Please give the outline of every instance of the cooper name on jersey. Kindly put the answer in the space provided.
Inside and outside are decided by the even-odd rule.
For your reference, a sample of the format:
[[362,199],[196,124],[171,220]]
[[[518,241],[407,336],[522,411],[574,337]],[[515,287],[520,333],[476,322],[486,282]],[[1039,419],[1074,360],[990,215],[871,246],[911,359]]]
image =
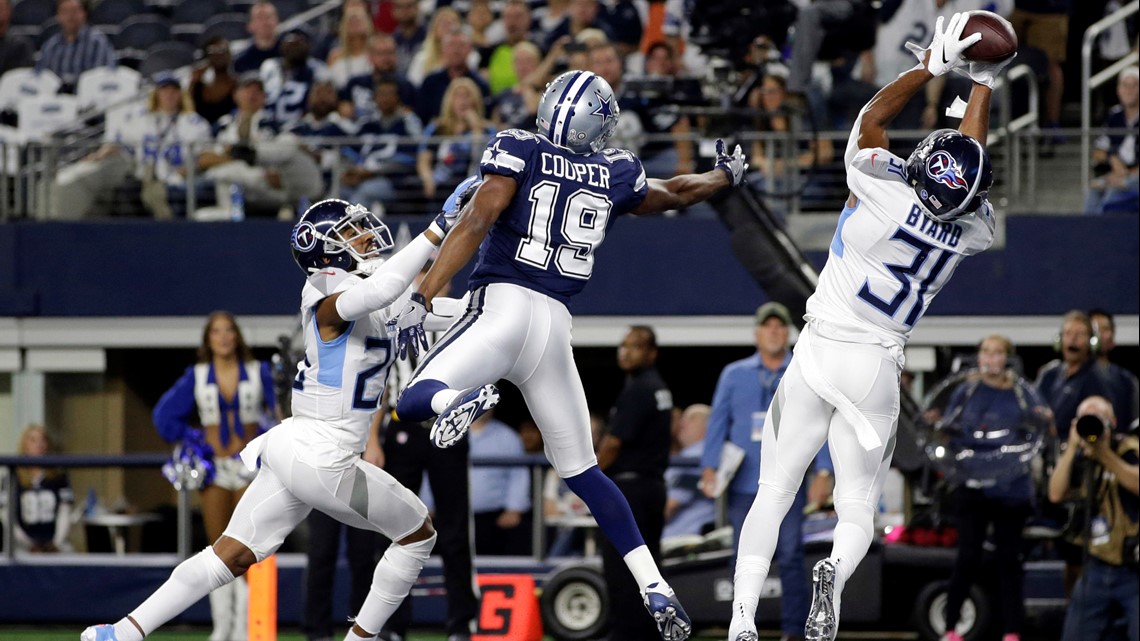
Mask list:
[[951,248],[957,247],[963,232],[961,225],[951,222],[939,222],[924,214],[916,203],[911,209],[905,220],[906,224],[924,234],[934,241]]
[[590,186],[610,189],[610,173],[608,168],[600,164],[575,162],[565,157],[556,155],[546,152],[540,152],[541,161],[540,170],[542,174],[586,183]]

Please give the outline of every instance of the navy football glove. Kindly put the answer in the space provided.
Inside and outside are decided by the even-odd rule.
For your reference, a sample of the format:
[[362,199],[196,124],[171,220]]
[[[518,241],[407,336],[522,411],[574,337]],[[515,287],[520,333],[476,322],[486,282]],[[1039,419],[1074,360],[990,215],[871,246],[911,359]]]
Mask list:
[[715,167],[725,172],[732,186],[737,186],[743,183],[744,176],[747,170],[748,166],[740,145],[736,145],[735,149],[731,155],[727,153],[726,145],[722,139],[717,139],[715,148],[716,154]]
[[428,313],[426,300],[420,292],[413,292],[410,299],[401,312],[388,323],[389,330],[397,334],[397,347],[398,357],[402,359],[407,358],[409,351],[413,356],[428,350],[428,344],[423,324]]
[[446,200],[441,211],[428,227],[442,239],[455,226],[463,208],[473,196],[475,192],[482,183],[482,178],[477,175],[469,177],[460,183],[453,192]]

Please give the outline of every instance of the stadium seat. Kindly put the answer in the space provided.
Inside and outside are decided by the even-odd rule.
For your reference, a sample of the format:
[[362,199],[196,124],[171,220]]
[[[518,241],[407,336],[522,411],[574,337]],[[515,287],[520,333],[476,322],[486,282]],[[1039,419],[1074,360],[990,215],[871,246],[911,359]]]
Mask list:
[[46,95],[25,99],[20,102],[17,109],[18,117],[18,130],[23,140],[31,142],[45,139],[53,133],[76,123],[78,112],[78,100],[77,96],[58,94],[60,95]]
[[85,71],[78,78],[76,92],[79,110],[96,109],[102,110],[138,94],[142,77],[139,72],[124,66],[95,68]]
[[167,42],[171,40],[171,31],[169,21],[163,17],[147,14],[132,17],[123,22],[120,30],[113,40],[117,50],[130,49],[144,51],[153,45],[162,42]]
[[203,30],[199,38],[199,46],[214,35],[222,35],[232,42],[248,38],[249,34],[247,30],[247,17],[240,13],[224,13],[212,17],[203,24]]
[[54,35],[60,31],[60,27],[56,18],[53,16],[41,24],[38,34],[36,37],[35,42],[37,49],[42,49],[44,43]]
[[284,21],[310,8],[306,0],[272,0],[277,10],[280,21]]
[[31,68],[18,68],[6,72],[0,79],[0,111],[15,111],[18,103],[25,100],[39,96],[51,96],[57,93],[62,83],[59,77],[52,72],[47,70],[37,71]]
[[193,64],[195,57],[195,49],[192,45],[179,41],[163,42],[153,45],[147,50],[138,71],[145,77],[152,77],[156,72],[173,70]]
[[203,31],[203,24],[215,15],[223,13],[228,9],[224,0],[198,0],[193,2],[182,2],[175,5],[171,14],[172,32],[176,37],[185,34],[191,34],[195,37],[189,42],[196,42],[198,35]]
[[149,10],[142,0],[102,0],[91,9],[88,15],[88,24],[109,27],[108,33],[114,33],[122,27],[125,27],[125,23],[131,18],[148,14]]
[[40,25],[50,18],[54,17],[56,13],[56,3],[42,0],[22,0],[15,3],[11,10],[11,16],[10,23],[15,26],[35,26]]

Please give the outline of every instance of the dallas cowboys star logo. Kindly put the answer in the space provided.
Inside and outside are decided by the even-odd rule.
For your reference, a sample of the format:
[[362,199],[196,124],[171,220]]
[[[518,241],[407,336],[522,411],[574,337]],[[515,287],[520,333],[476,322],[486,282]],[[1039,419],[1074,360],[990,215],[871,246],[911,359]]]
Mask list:
[[590,114],[602,117],[604,126],[609,118],[613,118],[616,117],[612,110],[609,99],[605,98],[597,91],[594,92],[600,103],[598,107]]

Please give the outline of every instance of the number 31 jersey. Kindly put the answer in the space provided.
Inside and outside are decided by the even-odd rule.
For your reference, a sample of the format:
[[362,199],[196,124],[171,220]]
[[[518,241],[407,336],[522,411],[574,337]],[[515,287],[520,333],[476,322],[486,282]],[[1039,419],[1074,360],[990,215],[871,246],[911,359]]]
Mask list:
[[905,179],[904,161],[883,148],[858,149],[847,169],[848,186],[859,201],[854,207],[844,207],[815,293],[807,301],[807,319],[823,321],[835,338],[870,334],[887,345],[905,345],[912,330],[943,286],[947,283],[962,258],[986,250],[994,239],[995,215],[987,200],[981,209],[951,222],[938,222],[924,213]]
[[547,295],[565,304],[584,287],[592,273],[596,250],[617,217],[634,209],[644,200],[648,190],[645,174],[640,161],[631,152],[610,148],[590,155],[572,153],[553,144],[543,136],[516,129],[510,129],[500,133],[490,141],[482,156],[480,167],[482,175],[496,174],[512,178],[518,183],[518,191],[489,232],[480,249],[479,259],[471,277],[471,289],[495,282],[512,283]]

